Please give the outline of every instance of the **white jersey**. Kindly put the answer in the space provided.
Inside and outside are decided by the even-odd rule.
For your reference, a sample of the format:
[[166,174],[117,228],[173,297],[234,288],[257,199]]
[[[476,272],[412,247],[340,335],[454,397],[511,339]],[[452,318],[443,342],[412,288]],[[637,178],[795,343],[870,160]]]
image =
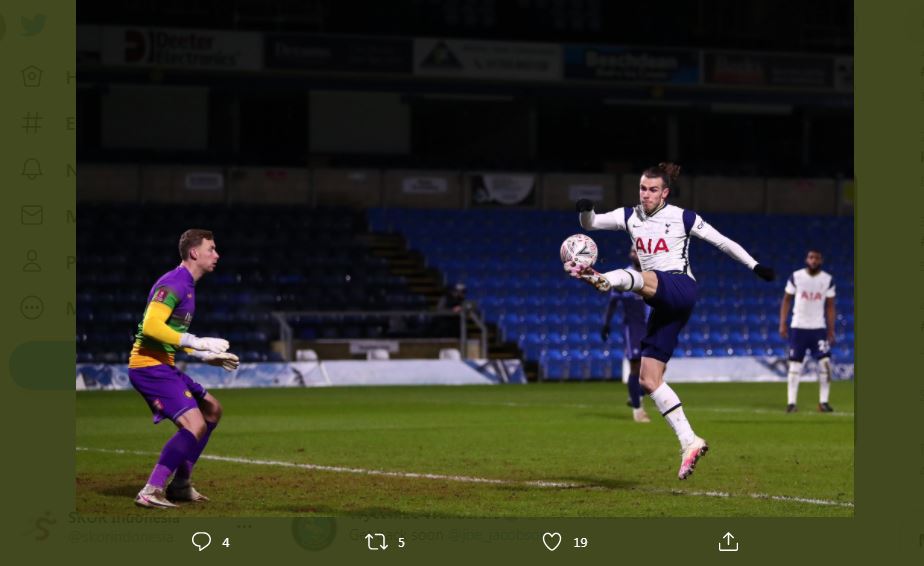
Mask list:
[[785,293],[795,296],[791,327],[803,329],[817,329],[826,328],[825,311],[826,299],[836,297],[835,287],[832,276],[823,270],[814,275],[809,274],[808,269],[804,268],[793,273],[789,278],[785,287]]
[[724,236],[707,223],[697,213],[671,205],[666,205],[650,215],[646,215],[640,206],[618,208],[605,214],[597,214],[593,211],[580,213],[580,224],[586,230],[606,229],[627,231],[633,242],[643,271],[657,271],[683,273],[693,277],[689,252],[690,235],[695,236],[712,244],[728,255],[751,269],[758,263],[740,245]]

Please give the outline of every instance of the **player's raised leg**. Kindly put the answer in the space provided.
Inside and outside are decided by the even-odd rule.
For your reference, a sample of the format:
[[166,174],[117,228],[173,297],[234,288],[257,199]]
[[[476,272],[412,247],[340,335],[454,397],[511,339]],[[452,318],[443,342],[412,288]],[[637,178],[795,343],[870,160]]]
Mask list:
[[630,291],[639,292],[645,287],[645,278],[644,273],[630,268],[623,268],[601,274],[610,284],[614,288],[620,291]]
[[598,272],[588,265],[572,262],[564,263],[564,270],[574,277],[590,284],[602,292],[608,292],[612,289],[623,291],[632,291],[647,299],[655,296],[658,288],[658,277],[653,271],[644,271],[640,272],[630,268],[619,269],[604,273]]

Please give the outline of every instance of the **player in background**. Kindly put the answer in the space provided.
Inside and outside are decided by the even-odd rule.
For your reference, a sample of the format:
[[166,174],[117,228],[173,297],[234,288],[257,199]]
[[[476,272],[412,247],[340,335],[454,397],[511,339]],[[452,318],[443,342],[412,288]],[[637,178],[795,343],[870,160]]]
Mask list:
[[[600,335],[604,342],[609,340],[611,320],[619,306],[623,307],[624,361],[628,362],[629,369],[627,381],[626,380],[629,396],[628,404],[633,410],[633,418],[635,422],[644,423],[649,423],[650,419],[641,404],[642,392],[639,380],[641,353],[641,340],[645,334],[647,317],[649,308],[638,294],[627,291],[619,291],[615,289],[611,289]],[[635,248],[630,248],[629,255],[631,266],[637,271],[642,271]]]
[[[788,395],[786,413],[797,412],[797,395],[806,352],[818,361],[819,402],[818,410],[822,412],[833,412],[829,399],[832,370],[830,348],[835,339],[835,322],[836,318],[835,299],[836,293],[832,276],[821,269],[823,262],[823,254],[815,249],[809,249],[805,261],[806,267],[792,273],[787,282],[780,309],[779,333],[782,338],[789,340]],[[791,332],[787,327],[791,306],[792,310]]]
[[570,275],[591,284],[600,291],[607,292],[612,288],[638,293],[652,309],[648,321],[647,332],[641,343],[640,383],[674,431],[681,445],[681,463],[677,477],[682,480],[693,473],[696,464],[709,448],[706,441],[695,434],[685,414],[678,396],[662,377],[676,346],[679,334],[688,321],[696,302],[697,286],[690,264],[689,245],[691,235],[705,240],[747,267],[764,280],[771,281],[775,276],[773,269],[760,264],[738,244],[722,235],[694,212],[668,204],[667,199],[680,171],[679,165],[663,163],[645,170],[640,179],[639,191],[640,203],[634,207],[623,207],[597,216],[593,202],[583,199],[576,204],[581,226],[586,230],[606,229],[627,231],[638,254],[642,270],[620,269],[601,274],[589,266],[570,262],[563,265]]
[[[190,482],[192,470],[220,419],[222,412],[220,402],[200,385],[175,367],[174,354],[181,349],[207,363],[232,371],[238,368],[238,357],[228,351],[228,341],[218,338],[201,338],[187,332],[195,311],[195,284],[205,274],[214,271],[219,257],[211,231],[192,229],[184,232],[179,240],[180,265],[159,278],[151,289],[129,360],[129,377],[132,385],[144,398],[152,411],[155,424],[167,418],[179,429],[166,443],[146,484],[135,498],[136,505],[152,508],[177,507],[172,501],[200,501],[208,499],[197,491]],[[172,474],[175,478],[165,490],[166,482]]]

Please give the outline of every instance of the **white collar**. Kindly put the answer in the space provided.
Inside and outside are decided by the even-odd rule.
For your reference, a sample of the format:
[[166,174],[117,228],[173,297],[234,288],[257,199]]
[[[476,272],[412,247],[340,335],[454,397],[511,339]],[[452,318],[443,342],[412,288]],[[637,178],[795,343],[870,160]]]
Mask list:
[[649,215],[645,213],[644,209],[641,204],[637,205],[635,208],[636,215],[640,218],[640,220],[644,221],[653,216],[665,208],[667,205],[666,201],[662,201],[661,205]]

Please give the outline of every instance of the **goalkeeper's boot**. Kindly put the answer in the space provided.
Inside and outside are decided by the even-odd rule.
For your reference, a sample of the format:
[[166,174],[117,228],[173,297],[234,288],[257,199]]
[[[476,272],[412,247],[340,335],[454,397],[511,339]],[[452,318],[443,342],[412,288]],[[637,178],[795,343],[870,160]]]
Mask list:
[[651,421],[645,410],[642,408],[633,408],[633,420],[638,423],[650,423]]
[[786,413],[794,413],[798,410],[796,405],[791,403],[787,405],[786,409]]
[[147,483],[137,495],[134,501],[136,505],[149,508],[175,508],[177,506],[165,497],[164,489]]
[[818,411],[821,412],[834,412],[833,408],[829,403],[825,402],[823,403],[819,403],[818,406]]
[[705,440],[697,436],[692,443],[685,448],[681,450],[681,465],[678,474],[679,480],[684,480],[692,474],[699,459],[705,455],[708,450],[708,446]]
[[174,479],[168,486],[166,491],[167,499],[174,501],[188,501],[192,502],[203,501],[209,501],[209,498],[198,492],[192,485],[188,479],[184,480],[180,480]]

